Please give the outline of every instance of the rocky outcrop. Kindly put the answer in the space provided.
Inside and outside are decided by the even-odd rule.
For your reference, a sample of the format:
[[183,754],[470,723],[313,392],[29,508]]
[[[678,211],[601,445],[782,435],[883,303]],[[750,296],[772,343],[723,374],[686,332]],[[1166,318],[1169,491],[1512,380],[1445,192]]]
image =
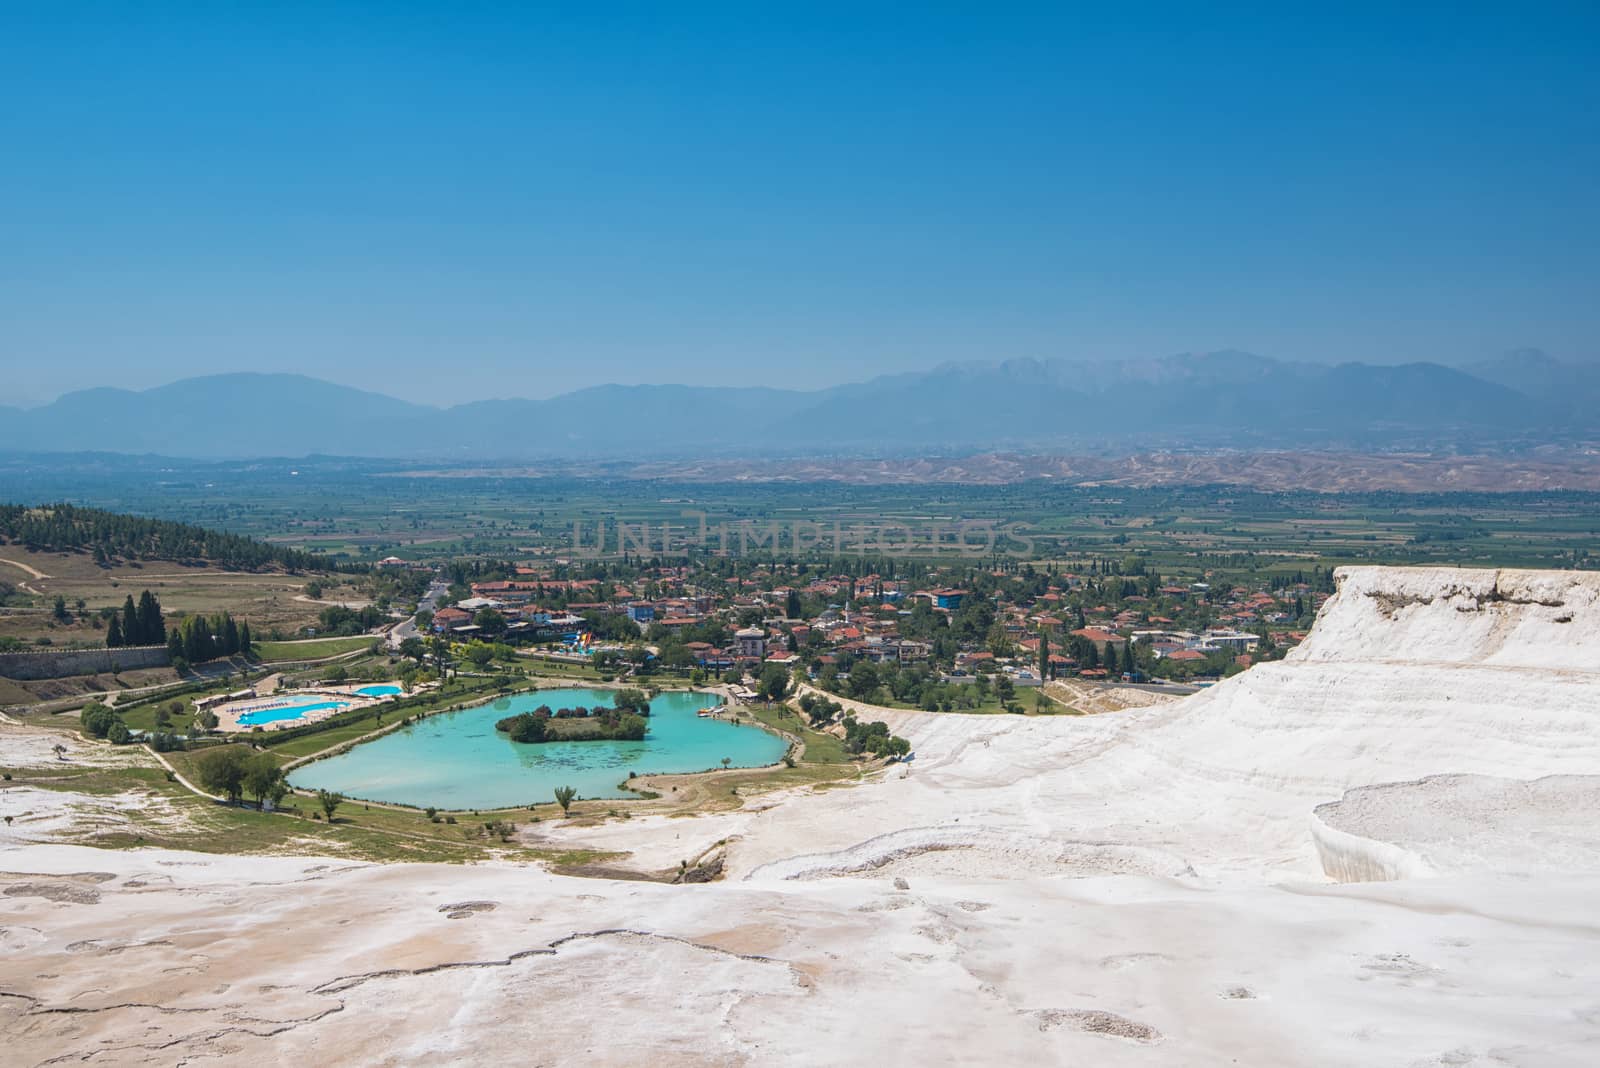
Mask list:
[[1600,572],[1491,569],[1351,567],[1336,572],[1337,593],[1325,603],[1307,640],[1288,657],[1293,662],[1402,662],[1600,672]]

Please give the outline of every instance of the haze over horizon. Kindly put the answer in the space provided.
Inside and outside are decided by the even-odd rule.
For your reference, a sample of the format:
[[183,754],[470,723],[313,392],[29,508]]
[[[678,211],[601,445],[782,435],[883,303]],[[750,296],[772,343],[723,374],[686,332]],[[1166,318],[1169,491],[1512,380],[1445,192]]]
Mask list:
[[[517,391],[516,382],[487,382],[484,393],[446,401],[433,397],[411,397],[381,381],[343,381],[337,374],[245,369],[209,372],[154,383],[139,388],[96,383],[76,386],[43,403],[16,403],[14,398],[11,406],[27,411],[45,409],[64,397],[114,390],[137,394],[245,376],[302,378],[311,383],[332,385],[357,390],[427,408],[445,411],[458,406],[500,401],[548,401],[584,391],[611,388],[697,386],[693,383],[666,379],[629,382],[602,380],[579,382],[558,392]],[[1236,356],[1283,365],[1325,369],[1339,365],[1314,361],[1283,361],[1233,348],[1207,353],[1186,352],[1118,360],[1102,360],[1087,356],[1074,360],[1022,358],[1006,360],[949,361],[927,367],[908,367],[886,372],[796,386],[765,383],[719,382],[705,383],[710,387],[770,389],[797,393],[824,394],[832,390],[889,379],[971,369],[985,371],[998,367],[1034,364],[1043,367],[1082,367],[1090,375],[1100,370]],[[1600,367],[1600,360],[1566,362],[1539,349],[1523,348],[1500,354],[1498,359],[1512,369],[1523,361],[1562,364],[1574,370]],[[1438,364],[1470,374],[1479,369],[1471,364]],[[1367,361],[1344,361],[1345,365],[1362,365]]]
[[85,385],[146,389],[190,376],[245,370],[300,373],[421,403],[448,404],[494,396],[542,398],[609,381],[820,388],[956,360],[1152,358],[1179,352],[1238,349],[1309,362],[1470,364],[1529,346],[1578,363],[1600,358],[1600,222],[1596,12],[1592,9],[1235,15],[1179,9],[1090,14],[772,13],[710,8],[664,17],[400,8],[120,7],[66,3],[0,15],[0,87],[16,105],[1,116],[0,225],[8,250],[0,293],[3,405],[36,406]]

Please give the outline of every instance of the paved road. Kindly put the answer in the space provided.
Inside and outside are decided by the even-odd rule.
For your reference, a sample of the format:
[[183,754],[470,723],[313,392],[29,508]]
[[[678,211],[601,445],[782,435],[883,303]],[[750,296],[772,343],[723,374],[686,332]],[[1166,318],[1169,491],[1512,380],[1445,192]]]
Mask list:
[[[413,616],[396,625],[388,632],[388,647],[396,650],[406,638],[422,636],[418,630]],[[418,611],[435,611],[438,600],[448,592],[448,584],[435,578],[430,584],[427,591],[418,603]]]

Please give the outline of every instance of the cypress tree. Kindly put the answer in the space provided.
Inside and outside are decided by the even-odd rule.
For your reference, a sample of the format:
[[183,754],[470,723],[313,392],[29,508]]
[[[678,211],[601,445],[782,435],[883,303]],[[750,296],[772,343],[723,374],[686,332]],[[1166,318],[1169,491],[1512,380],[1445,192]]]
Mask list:
[[251,634],[248,622],[241,622],[239,626],[239,652],[246,655],[251,654]]
[[112,648],[120,647],[125,644],[119,615],[113,614],[109,619],[106,638],[106,648]]
[[144,590],[141,595],[138,606],[138,617],[140,628],[139,644],[144,645],[164,644],[166,640],[166,629],[159,602],[149,590]]
[[223,636],[223,655],[233,656],[240,651],[240,638],[237,626],[231,615],[226,615],[222,632]]
[[1050,647],[1048,634],[1045,628],[1041,628],[1039,635],[1039,672],[1041,681],[1049,680],[1050,676],[1050,666],[1049,662],[1050,652]]
[[200,663],[209,659],[207,647],[209,643],[206,638],[207,625],[203,617],[197,614],[187,618],[183,625],[183,638],[184,656],[192,663]]
[[141,644],[139,622],[133,598],[130,593],[126,599],[122,611],[122,631],[125,644],[132,645]]

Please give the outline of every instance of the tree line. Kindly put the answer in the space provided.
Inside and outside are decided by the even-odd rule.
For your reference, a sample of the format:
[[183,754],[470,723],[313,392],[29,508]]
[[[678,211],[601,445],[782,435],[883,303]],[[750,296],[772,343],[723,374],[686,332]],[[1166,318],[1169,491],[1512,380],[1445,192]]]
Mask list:
[[35,551],[93,551],[96,562],[108,567],[114,559],[145,560],[200,561],[231,570],[261,570],[276,567],[287,571],[332,570],[329,562],[312,554],[183,523],[132,516],[62,503],[34,507],[0,503],[0,537]]
[[175,665],[181,667],[184,662],[192,664],[235,655],[250,655],[253,641],[248,622],[236,622],[229,613],[224,612],[210,617],[198,614],[185,617],[171,629],[166,642]]

